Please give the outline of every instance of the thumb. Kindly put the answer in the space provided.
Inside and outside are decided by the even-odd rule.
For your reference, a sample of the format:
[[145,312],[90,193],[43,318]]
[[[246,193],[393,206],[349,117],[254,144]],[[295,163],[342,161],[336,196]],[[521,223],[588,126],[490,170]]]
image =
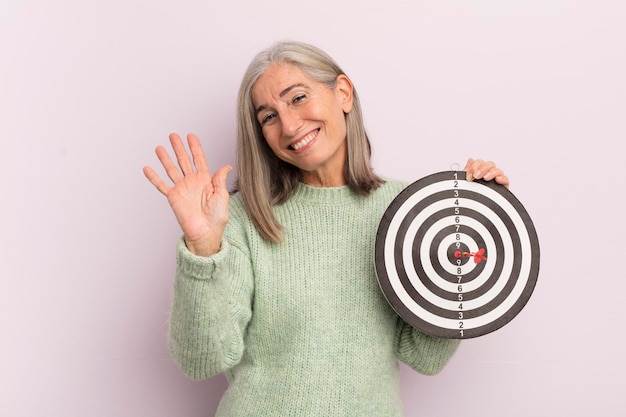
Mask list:
[[228,173],[233,170],[231,165],[227,165],[222,167],[216,171],[213,177],[213,185],[216,191],[221,192],[227,192],[227,179]]

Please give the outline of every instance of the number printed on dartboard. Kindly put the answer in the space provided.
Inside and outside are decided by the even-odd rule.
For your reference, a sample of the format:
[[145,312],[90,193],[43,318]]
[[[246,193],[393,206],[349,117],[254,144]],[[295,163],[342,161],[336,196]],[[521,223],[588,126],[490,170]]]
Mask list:
[[[456,240],[455,245],[456,249],[455,254],[461,253],[461,239],[459,231],[461,226],[460,208],[459,183],[458,172],[454,170],[453,177],[453,187],[452,192],[454,200],[453,214],[455,217],[455,222],[454,226],[456,234]],[[458,299],[459,303],[458,308],[459,330],[460,339],[464,337],[463,320],[464,316],[463,311],[463,289],[462,284],[463,279],[461,266],[463,261],[461,256],[455,257],[457,266]]]

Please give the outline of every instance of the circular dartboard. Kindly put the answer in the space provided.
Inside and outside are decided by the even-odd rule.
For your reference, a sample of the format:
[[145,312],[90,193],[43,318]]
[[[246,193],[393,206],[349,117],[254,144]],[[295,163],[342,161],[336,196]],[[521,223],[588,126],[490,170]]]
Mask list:
[[417,329],[434,336],[458,339],[478,337],[498,329],[512,320],[524,307],[532,294],[538,277],[540,256],[537,234],[529,215],[521,203],[507,188],[492,181],[466,181],[465,171],[445,171],[422,178],[405,188],[389,205],[379,225],[375,247],[376,270],[380,287],[391,306],[405,321]]

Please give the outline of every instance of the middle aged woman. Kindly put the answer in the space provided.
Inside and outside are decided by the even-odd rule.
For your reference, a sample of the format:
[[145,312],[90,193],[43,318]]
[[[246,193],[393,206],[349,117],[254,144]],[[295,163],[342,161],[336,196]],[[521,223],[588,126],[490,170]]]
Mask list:
[[[407,184],[379,177],[370,164],[370,143],[364,128],[358,95],[350,79],[331,57],[312,45],[283,41],[255,56],[241,82],[238,107],[237,190],[230,197],[225,184],[230,167],[222,167],[211,176],[198,137],[188,135],[190,158],[179,135],[169,135],[178,167],[161,146],[156,153],[173,185],[167,183],[148,167],[143,170],[148,178],[167,198],[185,235],[179,242],[170,329],[170,348],[181,369],[192,378],[206,378],[225,371],[230,384],[218,408],[218,416],[402,416],[398,385],[399,359],[424,375],[439,373],[458,347],[458,341],[433,338],[409,326],[390,308],[377,284],[373,258],[376,230],[386,207]],[[469,177],[494,180],[508,187],[508,178],[493,163],[469,159],[466,169]]]

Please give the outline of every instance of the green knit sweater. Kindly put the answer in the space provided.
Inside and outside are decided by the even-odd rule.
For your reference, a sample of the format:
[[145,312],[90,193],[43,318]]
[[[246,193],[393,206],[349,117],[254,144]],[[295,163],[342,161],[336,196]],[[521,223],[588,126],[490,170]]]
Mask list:
[[199,379],[226,372],[229,386],[219,406],[217,416],[326,416],[389,417],[402,415],[398,384],[399,359],[421,373],[432,375],[441,370],[457,348],[459,341],[434,338],[415,330],[398,317],[385,300],[376,280],[373,255],[377,227],[384,211],[406,184],[388,181],[368,197],[356,196],[348,187],[320,188],[301,184],[287,202],[274,208],[276,216],[285,227],[284,240],[281,244],[269,244],[258,233],[246,214],[238,194],[231,197],[230,218],[220,252],[206,259],[189,253],[181,239],[178,246],[177,267],[170,324],[170,350],[181,368],[190,378]]

